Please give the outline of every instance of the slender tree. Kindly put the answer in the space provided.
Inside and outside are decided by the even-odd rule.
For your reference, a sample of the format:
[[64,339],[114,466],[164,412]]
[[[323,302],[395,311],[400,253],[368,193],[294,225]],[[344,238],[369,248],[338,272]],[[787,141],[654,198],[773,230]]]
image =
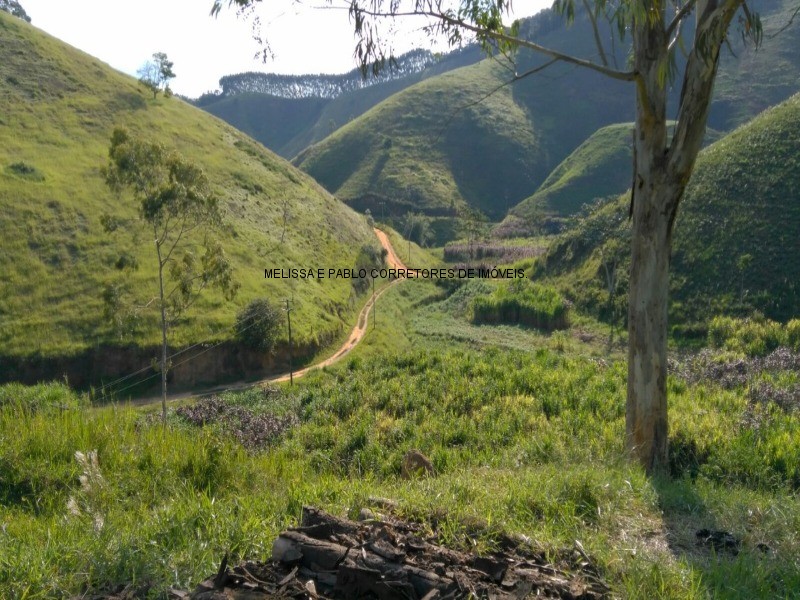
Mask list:
[[[746,0],[578,0],[555,0],[553,9],[568,19],[573,19],[577,8],[585,10],[592,24],[599,60],[592,61],[549,48],[519,36],[519,26],[505,27],[501,20],[511,6],[510,0],[463,0],[456,6],[445,0],[348,0],[349,10],[358,37],[356,53],[364,72],[384,63],[389,52],[380,36],[382,20],[400,17],[427,17],[429,32],[445,36],[452,43],[459,43],[465,34],[472,34],[485,48],[508,52],[523,47],[548,57],[551,62],[564,62],[590,69],[614,79],[629,82],[636,107],[634,146],[634,171],[630,211],[632,230],[628,320],[628,381],[626,415],[626,448],[650,473],[667,466],[667,320],[669,261],[675,217],[703,141],[720,53],[736,23],[743,38],[759,45],[763,32],[758,14],[751,11]],[[631,35],[632,61],[624,70],[609,62],[597,24],[606,19],[618,39]],[[674,130],[667,129],[667,89],[670,79],[679,77],[675,56],[680,49],[686,56]],[[248,9],[261,0],[228,0],[228,4]],[[212,15],[220,10],[225,0],[214,0]],[[685,33],[690,17],[696,20],[692,34]],[[545,68],[537,67],[519,78]]]
[[169,85],[169,81],[176,77],[173,68],[173,62],[168,59],[166,54],[162,52],[157,52],[152,55],[152,59],[144,63],[137,72],[139,76],[139,81],[153,93],[154,101],[159,92],[163,91],[166,97],[172,94]]
[[[145,228],[152,234],[154,256],[158,278],[158,290],[154,300],[159,312],[162,337],[160,365],[162,385],[162,418],[166,422],[167,375],[169,367],[167,356],[169,328],[195,301],[206,287],[218,287],[230,300],[239,288],[233,279],[231,266],[219,244],[208,238],[207,233],[222,222],[217,198],[211,192],[204,172],[175,152],[169,151],[160,144],[142,140],[132,136],[124,129],[116,129],[112,134],[108,165],[105,169],[106,182],[115,192],[130,191],[138,206],[140,216]],[[204,249],[199,257],[196,251],[199,245]]]

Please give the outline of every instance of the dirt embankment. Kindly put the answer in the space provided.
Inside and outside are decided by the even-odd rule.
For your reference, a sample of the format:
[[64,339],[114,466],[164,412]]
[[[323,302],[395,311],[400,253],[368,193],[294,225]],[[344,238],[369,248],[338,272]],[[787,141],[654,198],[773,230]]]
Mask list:
[[[50,380],[67,380],[70,385],[79,389],[102,386],[122,377],[137,373],[108,391],[119,393],[123,397],[146,390],[158,383],[158,374],[150,366],[160,354],[158,347],[116,346],[99,346],[71,356],[53,357],[5,357],[0,360],[0,383],[15,381],[29,384]],[[260,376],[265,381],[275,382],[289,380],[289,344],[280,344],[269,354],[253,351],[233,341],[215,345],[207,344],[174,353],[168,381],[172,388],[194,389],[224,382],[236,382],[216,389],[234,389],[253,386]],[[300,377],[310,370],[332,364],[348,354],[363,338],[368,329],[369,315],[377,299],[400,280],[396,280],[371,297],[361,311],[354,327],[344,344],[330,358],[311,366],[297,370],[293,376]],[[306,363],[330,338],[320,342],[295,345],[292,349],[292,360],[295,365]],[[387,253],[387,262],[390,268],[404,268],[385,233],[375,228],[375,233]],[[182,397],[189,394],[184,393],[170,397]]]

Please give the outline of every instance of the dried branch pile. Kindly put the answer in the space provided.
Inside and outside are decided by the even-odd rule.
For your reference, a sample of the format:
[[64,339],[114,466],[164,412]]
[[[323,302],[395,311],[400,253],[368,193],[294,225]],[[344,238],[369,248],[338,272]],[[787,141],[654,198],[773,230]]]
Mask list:
[[[608,597],[608,589],[581,548],[563,555],[557,565],[549,564],[543,554],[522,549],[508,538],[505,551],[488,556],[477,556],[445,548],[435,543],[435,537],[426,537],[422,526],[402,521],[390,516],[356,522],[337,518],[317,509],[304,507],[301,526],[282,532],[273,544],[273,560],[266,563],[247,562],[230,569],[224,559],[217,575],[203,583],[188,597],[197,600],[253,600],[265,598],[416,600],[483,598],[500,600],[530,598],[592,599]],[[370,516],[369,511],[362,511],[362,516]]]

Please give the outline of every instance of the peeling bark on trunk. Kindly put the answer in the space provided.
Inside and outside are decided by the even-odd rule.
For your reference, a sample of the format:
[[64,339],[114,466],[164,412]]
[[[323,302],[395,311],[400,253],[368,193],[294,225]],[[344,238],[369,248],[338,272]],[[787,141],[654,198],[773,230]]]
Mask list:
[[669,51],[663,3],[648,2],[642,22],[635,22],[633,28],[637,93],[637,112],[634,144],[635,170],[632,195],[632,229],[628,324],[629,330],[628,375],[626,414],[626,449],[650,473],[665,470],[668,464],[668,419],[666,390],[667,370],[667,325],[669,272],[672,232],[679,204],[694,167],[704,135],[721,46],[729,26],[743,0],[727,0],[718,2],[697,2],[698,24],[694,44],[687,61],[678,110],[678,119],[672,139],[668,144],[666,121],[666,68]]
[[637,116],[635,134],[635,170],[632,213],[631,263],[628,318],[629,336],[627,400],[626,411],[626,448],[649,472],[657,471],[667,460],[666,338],[667,326],[667,304],[670,240],[670,221],[666,214],[676,195],[666,176],[667,155],[666,82],[663,70],[668,59],[667,44],[662,18],[634,24],[634,44],[637,49],[635,65],[639,78],[637,82]]
[[667,221],[661,215],[661,208],[666,201],[663,197],[669,191],[641,194],[635,199],[630,281],[629,320],[628,385],[626,416],[626,439],[628,449],[650,473],[667,466],[667,437],[668,433],[666,388],[667,368],[667,320],[670,238]]

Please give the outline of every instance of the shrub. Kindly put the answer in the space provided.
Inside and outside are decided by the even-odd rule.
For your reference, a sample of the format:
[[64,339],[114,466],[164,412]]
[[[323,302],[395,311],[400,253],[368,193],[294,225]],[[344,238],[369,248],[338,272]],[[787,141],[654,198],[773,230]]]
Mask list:
[[280,311],[264,298],[260,298],[252,301],[237,314],[235,329],[236,338],[245,346],[259,351],[266,352],[272,349],[277,338],[281,320]]
[[519,279],[500,286],[490,296],[480,296],[474,299],[472,305],[473,323],[501,323],[520,324],[549,331],[568,327],[568,304],[554,288],[533,283],[526,279]]
[[0,385],[0,407],[6,407],[28,413],[33,413],[53,409],[62,410],[75,409],[86,404],[86,398],[79,396],[64,383],[50,382],[28,386],[18,383],[11,383]]
[[781,346],[790,346],[796,349],[800,336],[800,327],[796,321],[791,321],[786,326],[758,315],[744,319],[737,319],[729,317],[715,317],[709,325],[708,340],[710,345],[750,356],[764,356]]
[[785,333],[786,335],[786,345],[796,352],[800,352],[800,319],[791,319],[786,325]]
[[508,263],[540,256],[543,252],[543,247],[531,245],[507,245],[489,242],[475,242],[470,244],[458,243],[452,243],[445,246],[443,252],[445,262],[457,262],[478,261],[486,259],[493,259],[498,263]]
[[384,266],[387,253],[385,249],[376,247],[365,243],[360,249],[353,269],[357,273],[363,269],[367,272],[367,277],[357,277],[352,280],[352,285],[357,293],[361,293],[368,289],[371,283],[371,278],[369,275],[372,269]]
[[9,165],[7,168],[13,174],[32,181],[42,181],[45,179],[44,175],[33,166],[27,163],[21,161]]

